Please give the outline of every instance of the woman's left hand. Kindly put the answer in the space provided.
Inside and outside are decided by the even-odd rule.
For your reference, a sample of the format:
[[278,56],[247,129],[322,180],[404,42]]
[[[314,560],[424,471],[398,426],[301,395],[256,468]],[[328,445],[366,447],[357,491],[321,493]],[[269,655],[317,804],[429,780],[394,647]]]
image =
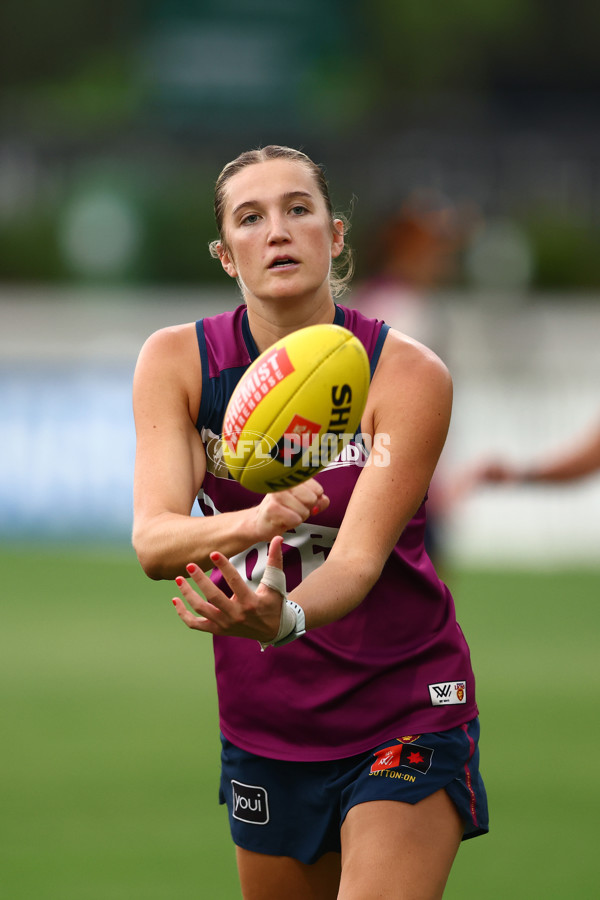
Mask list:
[[[193,582],[202,593],[198,593],[187,580],[180,576],[175,581],[186,603],[179,596],[172,599],[181,620],[191,629],[218,635],[238,636],[265,642],[272,640],[278,632],[283,602],[282,594],[261,582],[256,592],[251,589],[236,569],[224,555],[216,551],[209,555],[213,565],[218,568],[233,591],[230,597],[220,590],[196,564],[190,563],[186,568]],[[284,540],[280,535],[270,541],[267,564],[282,570],[283,564],[281,545]]]

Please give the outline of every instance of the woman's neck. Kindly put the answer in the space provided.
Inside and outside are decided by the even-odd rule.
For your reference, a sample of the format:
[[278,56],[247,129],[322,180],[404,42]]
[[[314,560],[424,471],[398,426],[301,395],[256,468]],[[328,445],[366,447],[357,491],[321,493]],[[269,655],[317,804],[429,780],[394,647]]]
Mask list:
[[304,304],[296,298],[264,302],[253,300],[247,303],[248,321],[252,335],[258,349],[261,353],[278,340],[295,330],[312,325],[333,323],[335,314],[335,306],[333,298],[329,297],[321,303],[315,304],[314,299],[310,304]]

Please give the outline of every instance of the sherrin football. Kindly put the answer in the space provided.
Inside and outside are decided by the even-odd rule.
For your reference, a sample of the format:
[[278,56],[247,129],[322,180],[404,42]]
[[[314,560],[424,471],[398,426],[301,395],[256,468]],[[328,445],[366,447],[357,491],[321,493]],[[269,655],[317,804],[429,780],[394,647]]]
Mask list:
[[336,458],[357,431],[366,402],[370,379],[369,361],[364,346],[348,329],[332,324],[320,324],[297,330],[274,344],[258,357],[246,371],[231,396],[223,422],[222,447],[223,459],[231,475],[246,488],[262,494],[290,488],[310,478]]

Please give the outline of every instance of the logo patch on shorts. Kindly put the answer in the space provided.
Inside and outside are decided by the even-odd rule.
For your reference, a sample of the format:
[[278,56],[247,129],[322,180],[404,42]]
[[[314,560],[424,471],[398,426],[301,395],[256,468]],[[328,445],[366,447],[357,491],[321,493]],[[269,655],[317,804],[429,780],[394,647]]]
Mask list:
[[246,823],[264,825],[269,822],[268,794],[264,787],[244,784],[232,779],[233,818]]
[[407,744],[398,743],[375,752],[375,760],[370,769],[371,774],[402,766],[424,773],[428,771],[431,765],[434,750],[413,743]]
[[431,684],[428,686],[432,705],[438,706],[466,704],[466,681],[453,681],[444,683]]

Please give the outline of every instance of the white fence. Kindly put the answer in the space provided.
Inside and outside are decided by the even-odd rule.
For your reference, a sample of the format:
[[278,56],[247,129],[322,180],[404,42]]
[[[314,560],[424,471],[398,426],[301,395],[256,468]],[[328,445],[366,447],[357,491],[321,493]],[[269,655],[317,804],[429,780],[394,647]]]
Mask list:
[[[131,496],[135,441],[131,409],[131,381],[137,354],[145,338],[157,327],[213,314],[237,303],[235,293],[202,291],[137,293],[21,292],[0,290],[0,433],[2,437],[0,480],[0,536],[4,538],[46,539],[109,538],[128,543],[131,524]],[[453,424],[440,466],[440,483],[448,485],[470,464],[493,454],[526,462],[568,443],[600,416],[600,303],[597,298],[539,297],[521,305],[503,298],[446,295],[431,302],[426,312],[432,343],[450,367],[456,384]],[[473,492],[448,511],[444,521],[445,544],[450,557],[461,563],[492,564],[506,561],[527,565],[598,564],[600,560],[600,476],[560,487],[490,487]]]

